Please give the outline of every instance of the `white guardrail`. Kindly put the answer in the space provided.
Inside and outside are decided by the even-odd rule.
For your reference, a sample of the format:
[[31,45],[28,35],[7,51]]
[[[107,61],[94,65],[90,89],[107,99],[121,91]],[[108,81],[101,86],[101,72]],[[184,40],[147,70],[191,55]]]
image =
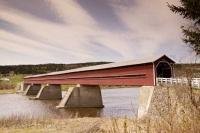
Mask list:
[[[187,78],[157,78],[157,83],[158,85],[162,84],[167,85],[179,84],[184,85],[188,85],[189,81],[188,82]],[[192,87],[197,88],[199,88],[200,90],[200,78],[192,78],[191,83]]]

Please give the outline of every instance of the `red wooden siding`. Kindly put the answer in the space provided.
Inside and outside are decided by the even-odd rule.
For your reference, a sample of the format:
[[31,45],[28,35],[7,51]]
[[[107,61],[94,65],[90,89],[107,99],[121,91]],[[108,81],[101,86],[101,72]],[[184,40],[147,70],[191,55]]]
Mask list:
[[78,84],[97,85],[122,85],[147,86],[151,86],[155,85],[154,80],[153,63],[149,63],[145,64],[131,66],[127,66],[115,68],[109,68],[100,70],[96,70],[79,72],[68,73],[57,75],[46,76],[36,77],[25,78],[24,83],[31,84]]

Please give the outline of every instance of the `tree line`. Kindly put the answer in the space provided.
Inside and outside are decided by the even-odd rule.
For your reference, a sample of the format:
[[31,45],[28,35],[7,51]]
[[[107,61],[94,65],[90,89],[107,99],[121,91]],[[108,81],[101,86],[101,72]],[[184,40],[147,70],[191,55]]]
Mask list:
[[67,64],[47,64],[31,65],[10,65],[0,66],[0,74],[4,75],[11,74],[41,74],[55,71],[59,71],[73,69],[77,68],[90,66],[103,64],[110,63],[108,62],[86,62],[88,63],[83,63]]

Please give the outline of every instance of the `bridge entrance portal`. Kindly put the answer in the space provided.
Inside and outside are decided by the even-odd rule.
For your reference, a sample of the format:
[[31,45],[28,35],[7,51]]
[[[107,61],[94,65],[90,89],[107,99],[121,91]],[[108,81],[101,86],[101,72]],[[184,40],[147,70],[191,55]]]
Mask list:
[[160,78],[171,78],[172,76],[172,69],[171,65],[167,62],[162,62],[162,61],[157,65],[156,70],[156,76]]

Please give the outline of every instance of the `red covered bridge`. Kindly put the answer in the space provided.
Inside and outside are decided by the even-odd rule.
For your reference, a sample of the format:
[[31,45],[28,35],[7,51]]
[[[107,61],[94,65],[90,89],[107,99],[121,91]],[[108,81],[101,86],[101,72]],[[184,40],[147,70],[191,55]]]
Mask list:
[[156,84],[156,77],[162,77],[169,78],[173,76],[173,65],[175,62],[171,59],[165,55],[162,56],[147,59],[143,59],[125,62],[117,63],[113,63],[102,65],[100,65],[75,69],[65,71],[53,72],[51,73],[32,76],[27,76],[24,80],[25,84],[73,84],[94,85],[125,85],[146,86],[155,86]]
[[24,80],[25,95],[36,95],[36,99],[62,99],[61,90],[61,85],[73,84],[78,86],[70,88],[58,106],[59,108],[62,107],[103,107],[103,105],[100,87],[102,85],[110,85],[119,86],[123,85],[134,86],[142,86],[140,89],[139,115],[144,114],[148,109],[152,94],[153,94],[154,86],[156,86],[156,78],[159,77],[168,78],[173,77],[173,66],[175,62],[171,59],[165,55],[158,57],[150,58],[118,63],[113,63],[81,68],[63,71],[49,73],[45,74],[29,76],[25,77]]

